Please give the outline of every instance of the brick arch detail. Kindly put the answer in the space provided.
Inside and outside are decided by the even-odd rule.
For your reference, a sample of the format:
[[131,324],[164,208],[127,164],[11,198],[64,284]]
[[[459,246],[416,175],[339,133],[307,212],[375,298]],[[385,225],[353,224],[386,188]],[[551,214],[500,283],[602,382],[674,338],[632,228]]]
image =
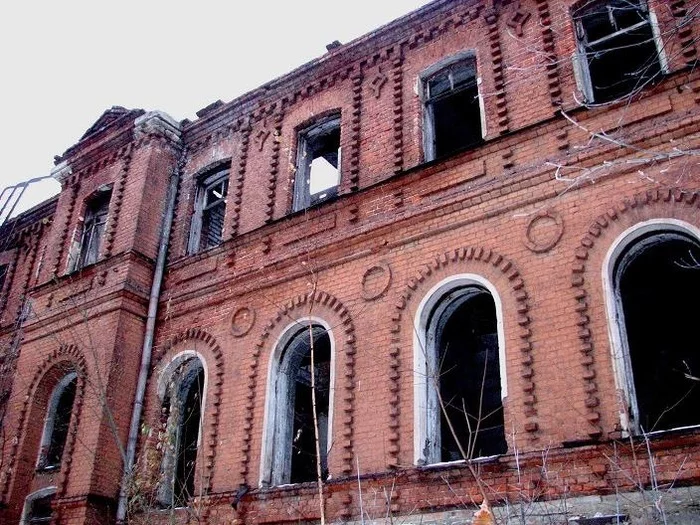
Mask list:
[[571,282],[577,320],[581,370],[580,371],[586,397],[585,404],[589,438],[599,439],[603,433],[601,418],[599,393],[593,338],[590,326],[588,282],[586,278],[589,269],[586,264],[593,250],[607,249],[608,243],[601,248],[597,240],[610,228],[614,229],[621,219],[632,212],[641,208],[657,205],[684,206],[700,208],[700,193],[683,190],[679,188],[655,188],[623,199],[595,219],[584,234],[575,250],[571,271]]
[[[473,270],[480,265],[488,265],[501,273],[507,283],[516,304],[520,362],[520,385],[523,397],[524,413],[527,419],[522,428],[532,443],[538,440],[539,425],[535,393],[533,349],[529,297],[522,277],[513,262],[492,250],[482,247],[462,247],[439,255],[420,267],[408,281],[404,290],[395,304],[391,327],[391,337],[389,355],[388,387],[391,394],[388,418],[389,423],[388,468],[395,468],[399,465],[400,443],[400,429],[401,353],[408,336],[403,333],[405,320],[411,313],[410,304],[424,297],[434,280],[432,276],[454,273],[463,270]],[[407,321],[412,322],[412,316]]]
[[85,357],[76,345],[59,345],[38,367],[29,384],[19,416],[16,433],[11,445],[8,461],[8,468],[3,472],[0,489],[0,501],[6,502],[9,490],[12,473],[16,472],[16,464],[19,452],[19,446],[22,441],[21,437],[26,431],[28,413],[35,398],[37,390],[49,371],[63,363],[72,365],[73,370],[77,373],[78,379],[70,425],[63,452],[62,463],[58,480],[56,494],[59,498],[65,494],[69,474],[71,470],[73,456],[84,397],[87,378],[87,369]]
[[355,325],[348,310],[339,299],[328,293],[320,291],[315,291],[298,295],[284,305],[273,318],[269,320],[263,328],[262,333],[253,350],[247,375],[248,379],[245,412],[244,433],[241,449],[243,453],[239,471],[240,477],[243,483],[249,484],[250,453],[254,415],[255,399],[257,388],[261,353],[270,343],[270,337],[285,321],[308,315],[310,310],[316,306],[324,307],[334,318],[326,319],[333,327],[337,327],[336,348],[340,349],[336,357],[343,357],[342,372],[335,377],[342,378],[342,384],[335,391],[341,394],[336,398],[336,404],[340,398],[340,410],[336,412],[335,420],[340,422],[340,442],[342,450],[342,475],[347,476],[352,475],[354,454],[353,426],[355,386],[355,366],[356,344]]
[[[212,478],[218,437],[220,414],[223,392],[224,364],[223,353],[220,346],[214,337],[203,329],[197,328],[190,328],[170,338],[158,349],[153,358],[151,370],[156,370],[166,356],[173,354],[188,342],[198,341],[206,345],[214,359],[214,363],[207,363],[209,367],[206,371],[208,382],[207,398],[210,403],[207,408],[211,411],[207,414],[208,426],[204,443],[204,449],[200,456],[204,462],[203,489],[203,495],[211,492]],[[204,512],[209,512],[207,507]]]

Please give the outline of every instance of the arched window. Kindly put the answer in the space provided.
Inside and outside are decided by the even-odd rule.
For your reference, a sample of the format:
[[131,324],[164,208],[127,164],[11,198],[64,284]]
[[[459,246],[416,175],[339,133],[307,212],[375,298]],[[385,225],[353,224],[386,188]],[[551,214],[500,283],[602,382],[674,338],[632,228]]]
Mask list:
[[[264,485],[274,485],[312,481],[317,478],[317,468],[320,468],[322,478],[328,478],[327,454],[330,443],[330,412],[332,405],[332,336],[324,326],[309,321],[308,325],[298,324],[286,331],[273,358],[269,377],[266,422],[261,479]],[[316,427],[314,423],[314,403],[315,407]]]
[[56,490],[56,487],[52,486],[37,491],[26,497],[20,525],[42,524],[51,522],[53,512],[52,505]]
[[662,230],[655,227],[639,229],[624,245],[620,245],[609,263],[611,273],[614,310],[610,318],[615,324],[613,328],[613,344],[628,400],[629,412],[623,416],[629,419],[630,429],[635,432],[648,432],[700,424],[700,358],[696,334],[691,330],[700,317],[700,304],[697,300],[700,289],[700,242],[690,232],[672,228]]
[[196,465],[205,390],[205,370],[199,358],[191,358],[178,365],[169,377],[165,390],[162,413],[165,423],[165,442],[161,473],[162,483],[159,492],[159,499],[162,505],[173,507],[187,506],[189,498],[195,495],[195,485]]
[[77,385],[77,375],[74,371],[62,378],[55,387],[49,399],[46,415],[37,467],[41,469],[52,469],[60,467],[64,448],[67,438]]
[[423,301],[417,315],[417,336],[415,340],[416,448],[417,463],[431,463],[469,459],[504,453],[507,449],[504,428],[502,370],[502,329],[499,325],[500,308],[484,279],[461,276],[443,283]]

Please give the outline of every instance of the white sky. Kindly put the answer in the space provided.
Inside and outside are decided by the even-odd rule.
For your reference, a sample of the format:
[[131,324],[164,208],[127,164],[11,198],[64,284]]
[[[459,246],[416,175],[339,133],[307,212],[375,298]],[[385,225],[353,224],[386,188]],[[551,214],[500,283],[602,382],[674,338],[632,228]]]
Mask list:
[[[345,43],[425,4],[429,0],[305,0],[229,1],[124,0],[107,4],[98,0],[74,0],[26,2],[7,0],[0,7],[0,105],[3,123],[0,127],[0,152],[3,164],[0,174],[0,188],[50,173],[54,157],[73,145],[101,114],[112,105],[164,111],[177,119],[195,119],[195,112],[218,99],[228,101],[325,53],[325,45],[337,39]],[[22,210],[59,191],[57,183],[51,181],[22,199]]]

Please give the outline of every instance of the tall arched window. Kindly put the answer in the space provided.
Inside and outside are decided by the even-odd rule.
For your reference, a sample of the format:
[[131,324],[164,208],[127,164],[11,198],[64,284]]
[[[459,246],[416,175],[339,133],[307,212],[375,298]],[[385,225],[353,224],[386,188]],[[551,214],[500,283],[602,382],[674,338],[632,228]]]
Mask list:
[[[316,479],[318,467],[324,480],[328,475],[327,455],[330,442],[330,427],[332,400],[332,336],[324,326],[309,321],[308,326],[300,322],[285,332],[273,357],[269,377],[266,422],[261,478],[263,485],[274,485],[312,481]],[[317,424],[315,429],[314,418],[314,403]]]
[[475,276],[460,276],[442,283],[422,302],[417,315],[417,336],[415,340],[415,372],[414,377],[416,400],[416,459],[418,463],[431,463],[469,459],[504,453],[507,449],[504,429],[503,398],[506,394],[502,379],[502,329],[499,322],[500,307],[484,280]]
[[629,419],[630,429],[636,432],[661,430],[700,424],[700,357],[696,334],[691,330],[700,317],[700,304],[697,300],[700,289],[700,241],[689,232],[678,229],[639,229],[630,241],[621,244],[610,263],[614,311],[611,316],[613,323],[613,349],[618,352],[616,360],[628,399],[629,413],[623,415]]
[[37,467],[41,469],[51,469],[60,467],[67,438],[77,385],[77,375],[74,371],[63,377],[57,384],[50,396],[46,415]]
[[205,388],[205,370],[199,358],[191,358],[178,365],[169,377],[165,390],[162,413],[165,420],[165,442],[162,466],[162,482],[159,492],[159,499],[162,505],[173,507],[187,506],[189,498],[195,495],[196,466]]

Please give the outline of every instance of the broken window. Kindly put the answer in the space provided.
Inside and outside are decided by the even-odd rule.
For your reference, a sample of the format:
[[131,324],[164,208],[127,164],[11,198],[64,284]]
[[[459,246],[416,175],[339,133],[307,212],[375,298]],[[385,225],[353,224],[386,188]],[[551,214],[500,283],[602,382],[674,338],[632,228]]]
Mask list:
[[229,181],[229,169],[222,169],[210,174],[202,178],[198,186],[190,237],[189,252],[194,253],[214,247],[220,244],[223,239],[225,212]]
[[662,67],[648,7],[645,0],[607,0],[594,2],[588,1],[573,13],[578,48],[577,69],[582,90],[588,102],[602,103],[612,101],[641,89],[656,78],[662,72]]
[[426,160],[433,160],[476,145],[483,141],[482,122],[477,78],[476,61],[472,55],[457,61],[453,61],[440,69],[424,76],[423,81],[425,111],[424,118],[424,142]]
[[43,469],[60,468],[64,448],[66,443],[77,386],[77,374],[73,372],[63,378],[54,389],[49,400],[41,445],[38,468]]
[[79,252],[74,264],[73,271],[98,262],[101,244],[104,234],[108,213],[111,191],[110,187],[105,187],[99,191],[91,198],[87,201],[82,230],[80,239]]
[[53,493],[46,496],[33,498],[29,497],[26,504],[24,518],[21,522],[29,525],[46,523],[50,523],[52,518],[52,504],[54,497]]
[[[271,398],[268,404],[269,435],[270,441],[266,455],[268,471],[263,475],[263,483],[269,485],[306,482],[317,479],[317,461],[323,480],[328,477],[327,453],[329,445],[329,419],[331,384],[331,339],[326,329],[318,324],[297,329],[289,338],[272,373]],[[320,457],[316,453],[316,432],[318,434]],[[315,399],[317,425],[314,424],[314,395]]]
[[465,286],[453,287],[432,303],[428,310],[417,359],[425,359],[424,368],[416,378],[417,394],[416,402],[423,413],[417,414],[418,424],[425,426],[416,430],[424,441],[417,455],[420,463],[434,463],[476,458],[505,453],[507,449],[505,437],[496,306],[492,294],[486,289],[474,283]]
[[660,430],[700,424],[700,354],[697,350],[697,336],[692,328],[700,317],[700,306],[697,300],[700,289],[700,242],[681,232],[656,232],[639,239],[625,250],[617,261],[613,270],[617,308],[616,315],[625,356],[632,429],[638,432]]
[[335,115],[299,133],[293,209],[297,211],[336,196],[340,179],[341,154],[340,141],[340,115]]
[[166,443],[162,465],[162,483],[159,493],[159,500],[164,506],[173,507],[187,506],[189,499],[195,495],[195,483],[196,465],[201,422],[205,381],[205,372],[200,360],[196,358],[185,362],[176,369],[171,378],[163,405],[163,413],[166,420],[165,429],[165,439]]

